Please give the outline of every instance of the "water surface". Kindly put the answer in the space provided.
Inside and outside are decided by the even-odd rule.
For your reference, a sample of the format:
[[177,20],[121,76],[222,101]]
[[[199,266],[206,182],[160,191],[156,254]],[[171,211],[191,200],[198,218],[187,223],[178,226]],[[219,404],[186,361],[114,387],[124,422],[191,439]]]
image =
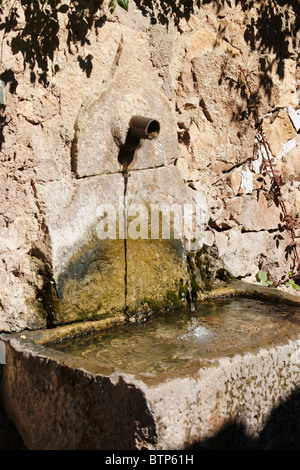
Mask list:
[[224,355],[229,356],[255,350],[259,348],[279,344],[300,335],[300,307],[296,306],[245,298],[231,298],[204,302],[197,306],[195,311],[184,309],[164,314],[153,316],[139,323],[130,323],[104,330],[81,335],[73,338],[47,345],[60,351],[91,360],[105,366],[109,366],[120,371],[132,373],[153,374],[175,370],[185,366],[190,362],[201,360],[210,360]]

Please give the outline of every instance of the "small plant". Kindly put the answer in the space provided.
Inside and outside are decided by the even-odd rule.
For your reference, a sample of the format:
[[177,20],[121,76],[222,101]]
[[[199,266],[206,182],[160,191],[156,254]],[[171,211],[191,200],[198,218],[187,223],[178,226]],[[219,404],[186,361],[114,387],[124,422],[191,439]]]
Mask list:
[[289,287],[290,286],[294,287],[292,288],[298,291],[300,290],[300,286],[298,284],[297,285],[293,279],[288,279],[290,280],[286,282],[285,285],[285,286]]
[[294,290],[300,291],[300,287],[295,281],[292,276],[293,276],[293,273],[291,272],[288,273],[289,278],[285,283],[284,281],[284,285],[287,287],[292,286]]
[[264,271],[260,270],[257,274],[257,279],[261,284],[261,285],[265,286],[269,286],[273,284],[273,281],[269,280],[267,275]]
[[129,0],[110,0],[109,5],[111,13],[112,11],[113,13],[115,9],[117,4],[119,4],[121,7],[127,11],[128,11],[128,8]]

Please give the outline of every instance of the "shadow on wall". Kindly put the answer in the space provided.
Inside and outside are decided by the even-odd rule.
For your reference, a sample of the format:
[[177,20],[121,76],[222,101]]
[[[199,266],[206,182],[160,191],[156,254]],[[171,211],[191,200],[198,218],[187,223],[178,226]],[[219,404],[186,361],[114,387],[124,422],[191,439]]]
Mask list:
[[[190,17],[195,11],[196,7],[200,8],[209,4],[214,10],[219,20],[218,37],[223,39],[230,45],[231,39],[226,30],[226,25],[223,21],[227,16],[231,9],[240,7],[244,16],[243,21],[245,26],[244,33],[244,39],[251,50],[259,52],[259,61],[256,87],[251,98],[252,104],[259,101],[259,94],[262,90],[269,99],[271,96],[274,74],[282,81],[285,76],[285,60],[291,57],[295,58],[299,45],[300,17],[300,9],[298,0],[283,0],[276,2],[269,0],[262,2],[258,0],[249,1],[245,0],[205,0],[193,1],[188,0],[184,2],[168,0],[163,2],[158,1],[152,2],[148,0],[133,0],[145,16],[150,16],[152,24],[160,23],[168,25],[170,17],[174,17],[175,24],[179,24],[180,19],[184,18],[188,21]],[[244,119],[239,108],[233,115],[233,120],[239,120]],[[220,81],[227,79],[226,62],[220,77]],[[228,85],[240,88],[241,82],[237,81]],[[249,117],[249,102],[247,108],[242,110]],[[242,95],[244,102],[249,100]]]
[[168,25],[172,16],[177,25],[180,19],[184,18],[188,21],[191,15],[195,12],[196,8],[199,8],[203,2],[200,0],[185,0],[184,2],[176,0],[166,0],[162,2],[159,0],[154,1],[146,0],[133,0],[136,5],[141,11],[144,16],[149,16],[152,24],[157,24]]
[[[87,0],[72,0],[69,5],[57,0],[19,0],[19,2],[13,2],[7,16],[3,17],[0,26],[4,36],[8,33],[15,32],[11,42],[11,47],[13,54],[22,53],[25,67],[29,67],[31,71],[31,82],[33,83],[37,80],[44,85],[48,85],[48,74],[54,58],[54,52],[59,48],[59,34],[60,25],[58,17],[63,15],[65,27],[68,32],[67,45],[70,53],[73,46],[91,45],[88,36],[93,27],[97,29],[103,25],[107,19],[101,10],[103,0],[96,0],[92,2]],[[78,54],[78,64],[89,77],[92,70],[92,56],[82,57]],[[18,24],[20,13],[18,7],[20,3],[25,17],[24,27],[20,28]],[[59,69],[56,64],[51,72],[56,73]]]
[[[234,8],[240,6],[244,14],[245,29],[244,38],[252,50],[256,50],[263,54],[275,54],[274,64],[277,67],[276,72],[281,80],[284,76],[284,60],[290,56],[291,52],[296,50],[297,44],[297,35],[300,29],[300,25],[299,4],[298,0],[282,0],[275,2],[270,0],[263,3],[259,0],[187,0],[183,2],[178,0],[153,1],[147,0],[132,0],[142,12],[146,16],[150,16],[152,24],[158,23],[167,25],[172,16],[177,23],[184,17],[187,21],[197,8],[210,4],[214,7],[216,14],[222,18],[222,8]],[[257,15],[257,21],[253,14],[249,15],[249,11]],[[224,34],[224,28],[218,32]],[[261,61],[266,61],[262,56]]]
[[[11,80],[12,70],[6,69],[3,60],[3,45],[7,34],[12,35],[11,46],[13,55],[21,52],[23,57],[24,69],[28,66],[31,71],[31,83],[39,82],[47,87],[49,73],[54,74],[59,71],[59,66],[54,63],[54,53],[60,47],[59,40],[60,25],[65,23],[67,32],[67,45],[69,52],[73,54],[77,51],[77,60],[80,68],[90,77],[93,69],[93,56],[89,54],[82,58],[79,48],[90,44],[89,33],[102,27],[108,18],[103,11],[104,0],[71,0],[68,5],[62,0],[10,0],[8,14],[3,14],[3,6],[0,6],[0,29],[2,33],[0,55],[0,63],[5,69],[0,78],[6,85],[9,81],[12,88],[9,93],[15,93],[15,80]],[[297,48],[297,35],[300,29],[299,1],[295,0],[265,1],[262,7],[261,1],[235,0],[185,0],[184,2],[177,0],[152,1],[148,0],[129,0],[135,3],[144,16],[149,17],[152,24],[168,25],[172,18],[177,25],[182,18],[188,19],[201,7],[207,5],[214,7],[217,15],[222,19],[222,7],[233,8],[240,6],[244,14],[245,29],[244,38],[252,50],[260,51],[261,86],[268,94],[272,85],[270,75],[274,66],[280,79],[284,79],[284,62]],[[3,114],[0,123],[0,147],[2,142],[1,138],[3,127],[6,122]],[[226,28],[220,26],[219,33],[226,41]],[[271,64],[265,59],[271,52],[275,57]],[[20,6],[24,13],[24,24],[20,16]],[[59,23],[59,17],[64,19]]]
[[[3,408],[1,401],[0,402],[0,451],[14,450],[26,450],[22,439],[14,425],[6,416],[5,410]],[[3,368],[4,366],[0,364],[0,383],[2,376]]]
[[[71,0],[68,5],[62,0],[21,0],[11,2],[11,7],[7,15],[2,17],[0,24],[0,29],[3,33],[2,42],[5,34],[13,32],[14,36],[11,42],[12,54],[23,53],[24,67],[28,66],[31,70],[31,79],[33,83],[37,80],[46,86],[48,81],[47,76],[54,58],[54,53],[59,47],[59,34],[60,24],[65,24],[68,32],[67,41],[67,46],[73,54],[78,46],[90,45],[89,34],[91,30],[100,28],[105,22],[107,18],[103,11],[104,0]],[[216,9],[216,15],[222,16],[222,7],[233,8],[240,6],[244,14],[245,30],[244,37],[252,50],[256,50],[263,54],[275,54],[274,62],[278,76],[282,79],[284,75],[284,61],[297,46],[297,37],[300,27],[299,4],[298,0],[282,0],[278,2],[266,1],[262,6],[261,1],[235,0],[185,0],[184,2],[177,0],[152,1],[148,0],[130,0],[140,9],[143,15],[149,17],[152,24],[160,23],[167,26],[172,18],[177,25],[182,18],[188,19],[197,9],[209,4]],[[78,53],[78,64],[89,78],[92,72],[92,55],[82,56]],[[21,4],[25,19],[24,26],[20,28],[18,23],[20,12],[17,8]],[[51,73],[55,73],[59,70],[56,64]],[[61,22],[57,21],[59,16],[65,19]],[[256,20],[254,14],[258,16]]]
[[12,70],[5,70],[0,76],[0,151],[2,150],[2,146],[4,141],[3,134],[4,126],[8,125],[8,121],[7,116],[5,113],[5,108],[6,96],[8,92],[11,94],[15,93],[18,83],[16,79]]
[[190,446],[190,450],[283,450],[300,450],[300,390],[292,394],[290,398],[280,404],[271,414],[263,430],[257,439],[249,437],[243,424],[236,422],[229,423],[222,428],[216,436]]
[[[6,35],[12,35],[10,46],[13,54],[21,53],[23,57],[24,69],[28,67],[31,71],[31,83],[39,82],[47,87],[49,76],[59,71],[59,66],[54,63],[54,53],[60,47],[59,40],[59,31],[62,24],[66,24],[67,36],[67,47],[70,53],[76,54],[79,67],[90,77],[93,69],[93,57],[90,53],[83,57],[80,52],[80,47],[90,44],[89,33],[102,27],[107,19],[104,9],[104,0],[71,0],[68,5],[62,0],[11,0],[8,4],[10,8],[7,14],[3,14],[4,9],[0,5],[0,26],[1,36],[0,63],[5,69],[0,78],[4,84],[10,83],[10,93],[14,93],[16,89],[16,80],[11,78],[12,70],[5,68],[3,61],[3,47]],[[260,78],[260,85],[268,95],[272,84],[270,77],[274,66],[279,77],[283,79],[285,71],[284,67],[285,61],[297,48],[297,35],[300,29],[299,0],[282,0],[278,2],[266,1],[262,6],[260,1],[236,0],[185,0],[184,2],[177,0],[152,1],[148,0],[129,0],[134,3],[144,16],[149,17],[152,24],[159,24],[167,26],[172,19],[177,25],[182,18],[188,20],[201,6],[210,5],[216,10],[216,15],[222,18],[222,7],[233,8],[240,6],[244,15],[245,29],[244,38],[252,50],[257,50],[261,53],[260,64],[261,71]],[[7,122],[1,109],[0,124],[0,150],[2,145],[3,127]],[[226,27],[220,25],[219,33],[226,41]],[[270,53],[274,54],[274,59],[270,64],[266,59]],[[19,7],[23,10],[25,20],[23,24]]]

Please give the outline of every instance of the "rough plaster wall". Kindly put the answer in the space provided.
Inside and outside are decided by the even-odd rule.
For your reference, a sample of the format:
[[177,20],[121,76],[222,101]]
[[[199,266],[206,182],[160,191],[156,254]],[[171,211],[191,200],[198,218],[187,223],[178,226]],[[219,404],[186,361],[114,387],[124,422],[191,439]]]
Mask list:
[[[43,286],[45,275],[51,274],[52,247],[46,221],[61,202],[66,206],[71,203],[78,182],[71,169],[71,150],[77,116],[86,99],[99,90],[114,74],[118,66],[120,45],[138,43],[152,64],[157,86],[162,90],[176,113],[178,124],[178,158],[175,163],[188,186],[205,194],[210,212],[205,244],[216,249],[220,262],[230,274],[253,280],[259,268],[265,269],[276,279],[289,270],[291,264],[285,260],[285,248],[290,239],[285,235],[278,248],[274,240],[280,220],[277,207],[266,204],[259,175],[259,154],[253,159],[253,146],[256,130],[248,105],[235,87],[240,65],[261,75],[265,81],[261,82],[258,76],[251,76],[251,87],[260,94],[260,112],[269,146],[281,173],[287,176],[283,191],[290,212],[295,216],[300,211],[299,180],[299,96],[297,92],[297,44],[287,44],[284,57],[260,35],[263,26],[256,10],[244,11],[241,6],[216,8],[216,2],[207,2],[197,9],[197,1],[182,5],[176,3],[149,6],[147,2],[131,1],[128,13],[119,8],[111,15],[105,1],[100,8],[85,10],[88,20],[83,20],[81,6],[65,2],[72,10],[73,16],[61,8],[52,24],[45,11],[42,19],[48,18],[49,34],[43,41],[32,31],[26,31],[26,20],[23,9],[14,1],[19,17],[11,22],[10,1],[4,7],[0,21],[7,26],[1,32],[1,79],[6,85],[6,105],[1,107],[1,152],[0,255],[1,271],[0,330],[10,331],[46,326],[46,317],[38,310],[37,294]],[[30,19],[32,29],[41,23],[32,15]],[[295,22],[291,8],[286,15],[293,26]]]

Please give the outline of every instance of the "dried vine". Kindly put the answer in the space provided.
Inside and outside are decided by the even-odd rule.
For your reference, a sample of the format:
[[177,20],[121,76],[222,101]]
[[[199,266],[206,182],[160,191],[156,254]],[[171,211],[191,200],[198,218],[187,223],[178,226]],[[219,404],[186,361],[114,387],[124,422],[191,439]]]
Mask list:
[[274,170],[273,158],[270,153],[266,139],[262,129],[262,121],[259,116],[257,101],[254,94],[252,93],[248,78],[248,76],[251,72],[246,71],[240,66],[239,68],[240,72],[239,81],[244,84],[247,94],[247,98],[249,102],[250,108],[254,116],[256,128],[258,129],[257,140],[264,150],[264,155],[262,152],[262,160],[261,171],[262,175],[270,175],[272,183],[270,191],[272,194],[274,200],[281,209],[282,213],[280,218],[284,228],[290,233],[291,241],[287,247],[287,255],[289,254],[294,256],[294,266],[299,273],[300,269],[300,258],[296,241],[296,236],[295,229],[300,227],[299,222],[289,214],[281,192],[281,188],[282,184],[281,177],[277,175],[275,169]]

